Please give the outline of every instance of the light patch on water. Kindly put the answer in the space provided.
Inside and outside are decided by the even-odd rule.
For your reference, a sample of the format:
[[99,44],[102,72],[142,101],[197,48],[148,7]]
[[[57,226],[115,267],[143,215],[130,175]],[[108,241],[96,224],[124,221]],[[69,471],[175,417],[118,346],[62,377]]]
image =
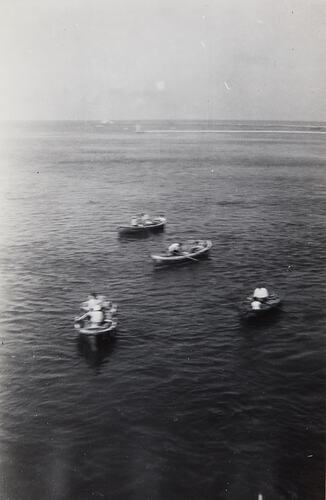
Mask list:
[[156,85],[156,89],[160,92],[163,92],[165,90],[166,86],[164,81],[157,81],[155,85]]

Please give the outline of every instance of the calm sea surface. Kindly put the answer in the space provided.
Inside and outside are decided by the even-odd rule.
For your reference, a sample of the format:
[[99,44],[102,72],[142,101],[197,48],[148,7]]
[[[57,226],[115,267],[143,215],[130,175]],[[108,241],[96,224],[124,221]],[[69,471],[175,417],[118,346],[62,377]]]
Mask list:
[[[1,251],[0,346],[0,500],[225,500],[257,500],[260,493],[264,500],[322,500],[324,491],[325,333],[326,234],[325,230],[326,150],[326,127],[317,124],[235,123],[172,122],[139,124],[138,131],[151,133],[136,133],[136,123],[22,123],[1,126],[0,165]],[[80,303],[90,291],[104,292],[119,303],[119,330],[114,338],[95,348],[77,336],[72,324]],[[212,239],[211,258],[174,268],[155,270],[148,255],[164,248],[170,241],[189,237]],[[260,282],[283,295],[283,311],[266,323],[248,326],[239,321],[238,304]],[[142,239],[119,239],[115,228],[142,210],[168,217],[167,232]],[[202,133],[207,128],[221,132]]]

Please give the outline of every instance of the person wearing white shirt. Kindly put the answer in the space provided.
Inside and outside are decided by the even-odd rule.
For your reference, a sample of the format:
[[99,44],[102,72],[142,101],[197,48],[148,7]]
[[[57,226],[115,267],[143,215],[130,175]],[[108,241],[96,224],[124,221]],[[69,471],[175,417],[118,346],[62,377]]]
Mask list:
[[149,215],[144,213],[142,214],[141,215],[141,221],[143,225],[148,225],[152,224],[152,220],[151,222]]
[[261,302],[258,300],[253,300],[255,301],[251,302],[251,306],[253,310],[260,310],[261,308]]
[[263,302],[264,301],[266,301],[269,295],[268,290],[264,287],[259,287],[255,289],[253,294],[253,298]]
[[181,251],[182,248],[180,243],[173,243],[168,247],[168,251],[170,254],[171,255],[178,255],[182,252]]
[[96,305],[93,310],[91,310],[89,314],[92,327],[97,327],[103,324],[104,320],[104,314],[100,305]]
[[101,303],[100,302],[99,298],[98,298],[96,293],[91,293],[88,298],[87,302],[85,304],[87,309],[91,311],[92,310],[97,306]]

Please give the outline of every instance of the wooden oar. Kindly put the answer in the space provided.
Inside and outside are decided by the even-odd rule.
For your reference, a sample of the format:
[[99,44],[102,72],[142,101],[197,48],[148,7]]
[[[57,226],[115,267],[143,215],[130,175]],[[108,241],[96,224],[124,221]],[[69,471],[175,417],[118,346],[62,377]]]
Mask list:
[[196,262],[199,262],[199,260],[194,258],[190,256],[185,255],[185,257],[192,260]]
[[78,318],[75,318],[75,322],[79,322],[83,320],[88,316],[89,312],[86,312],[85,314]]

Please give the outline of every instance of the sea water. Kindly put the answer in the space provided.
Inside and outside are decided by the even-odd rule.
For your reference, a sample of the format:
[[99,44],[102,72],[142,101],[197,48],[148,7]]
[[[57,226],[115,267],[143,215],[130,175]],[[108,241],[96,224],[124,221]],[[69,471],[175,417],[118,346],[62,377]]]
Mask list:
[[[0,172],[1,243],[0,350],[0,499],[5,500],[87,500],[91,499],[154,500],[250,500],[262,495],[264,500],[321,500],[323,494],[325,389],[325,261],[326,127],[321,124],[232,122],[108,122],[5,123],[1,127]],[[91,291],[104,293],[119,304],[119,330],[114,337],[95,346],[76,334],[72,323],[81,303]],[[149,255],[185,238],[211,238],[213,245],[209,259],[157,271]],[[280,313],[259,324],[244,324],[239,316],[239,303],[260,283],[277,292],[284,300]],[[166,232],[139,239],[118,239],[117,226],[128,223],[132,214],[144,212],[168,217]]]

